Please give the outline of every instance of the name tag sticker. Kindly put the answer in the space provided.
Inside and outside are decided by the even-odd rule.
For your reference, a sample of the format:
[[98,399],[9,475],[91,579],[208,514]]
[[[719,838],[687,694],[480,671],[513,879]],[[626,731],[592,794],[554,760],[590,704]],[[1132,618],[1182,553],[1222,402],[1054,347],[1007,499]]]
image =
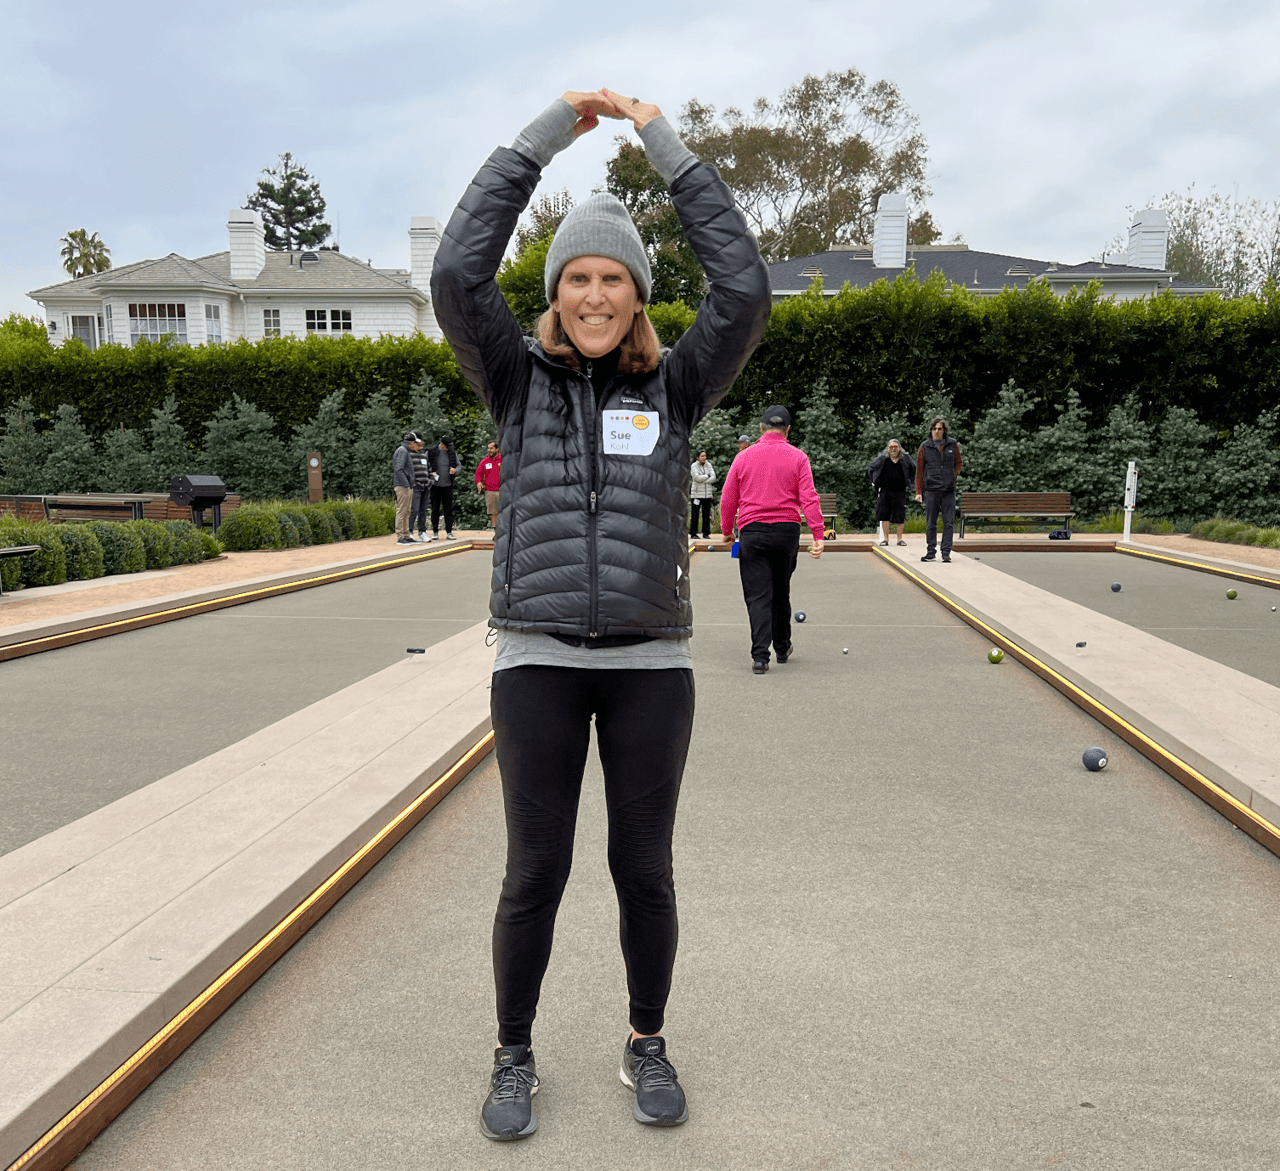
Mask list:
[[605,411],[603,417],[604,439],[604,451],[609,454],[647,456],[653,452],[660,434],[659,416],[657,412],[634,412],[624,411]]

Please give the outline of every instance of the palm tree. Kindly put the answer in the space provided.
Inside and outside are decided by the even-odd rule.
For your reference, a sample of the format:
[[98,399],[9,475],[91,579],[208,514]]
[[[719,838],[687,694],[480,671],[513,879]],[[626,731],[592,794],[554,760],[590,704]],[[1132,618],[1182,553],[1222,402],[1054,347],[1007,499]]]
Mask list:
[[90,235],[85,228],[70,231],[60,241],[64,246],[60,253],[63,260],[63,267],[73,278],[105,271],[111,268],[110,252],[96,231]]

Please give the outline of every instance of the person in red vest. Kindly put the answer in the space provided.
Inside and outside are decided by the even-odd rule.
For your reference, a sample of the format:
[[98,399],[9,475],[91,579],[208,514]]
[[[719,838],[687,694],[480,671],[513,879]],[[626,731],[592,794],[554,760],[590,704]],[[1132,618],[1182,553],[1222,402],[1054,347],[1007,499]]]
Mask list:
[[476,490],[484,492],[487,511],[491,527],[496,531],[498,509],[500,478],[501,454],[495,442],[489,441],[486,455],[478,464],[475,474]]

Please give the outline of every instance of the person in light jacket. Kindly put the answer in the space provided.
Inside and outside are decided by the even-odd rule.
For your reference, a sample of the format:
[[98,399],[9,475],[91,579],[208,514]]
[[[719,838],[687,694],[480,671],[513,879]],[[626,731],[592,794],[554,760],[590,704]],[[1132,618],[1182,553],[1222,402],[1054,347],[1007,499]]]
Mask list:
[[690,491],[691,504],[690,537],[697,537],[698,515],[701,510],[702,537],[708,540],[710,536],[711,513],[715,492],[716,473],[713,466],[708,460],[706,451],[700,451],[690,467],[691,486]]

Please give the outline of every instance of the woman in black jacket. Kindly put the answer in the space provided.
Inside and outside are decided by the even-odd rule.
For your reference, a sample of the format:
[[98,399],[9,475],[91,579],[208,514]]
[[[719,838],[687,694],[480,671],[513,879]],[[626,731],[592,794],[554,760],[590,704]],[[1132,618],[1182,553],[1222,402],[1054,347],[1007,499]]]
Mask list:
[[881,538],[879,542],[881,546],[888,546],[890,526],[896,524],[898,531],[897,545],[905,546],[904,534],[908,488],[914,489],[915,475],[915,462],[902,449],[898,439],[890,439],[884,451],[871,462],[868,469],[868,480],[878,490],[875,517]]
[[[538,1085],[530,1037],[557,909],[570,868],[577,807],[594,716],[609,813],[609,862],[619,901],[631,1014],[620,1076],[636,1093],[633,1115],[647,1125],[677,1125],[688,1111],[661,1034],[678,936],[670,842],[693,716],[687,538],[689,431],[729,390],[764,331],[770,304],[768,275],[752,237],[717,172],[690,154],[656,106],[603,90],[567,93],[482,166],[451,218],[433,265],[432,292],[436,315],[466,377],[496,420],[504,462],[491,584],[491,620],[498,636],[491,705],[507,822],[507,869],[492,936],[500,1041],[480,1126],[491,1139],[523,1138],[537,1127],[530,1100]],[[523,337],[494,279],[519,216],[552,156],[603,117],[630,119],[660,174],[711,286],[693,325],[670,351],[662,351],[644,310],[652,285],[646,251],[622,203],[597,193],[565,217],[547,256],[545,279],[549,305],[533,338]]]

